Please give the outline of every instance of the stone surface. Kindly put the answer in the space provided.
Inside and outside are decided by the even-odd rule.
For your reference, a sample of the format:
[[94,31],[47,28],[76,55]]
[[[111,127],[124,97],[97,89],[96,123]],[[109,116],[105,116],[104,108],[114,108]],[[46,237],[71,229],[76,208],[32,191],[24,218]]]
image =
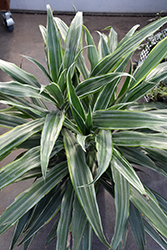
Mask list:
[[[44,55],[42,38],[38,26],[41,24],[45,26],[46,24],[46,15],[33,14],[20,14],[14,13],[13,16],[15,23],[14,31],[10,34],[0,21],[0,58],[14,63],[21,67],[25,70],[35,75],[41,84],[48,84],[47,80],[38,68],[34,67],[34,65],[21,57],[21,55],[26,55],[34,58],[46,67],[45,53]],[[90,16],[86,15],[84,18],[84,24],[88,27],[94,38],[97,45],[99,36],[96,31],[100,31],[108,26],[112,26],[118,33],[119,40],[125,35],[130,28],[136,24],[140,24],[142,27],[148,24],[149,17],[135,17],[121,16],[117,17],[113,16]],[[107,239],[110,240],[114,230],[114,225],[115,211],[113,199],[101,188],[98,195],[99,205],[103,220],[103,224],[106,229],[105,232]],[[4,211],[7,206],[9,206],[16,196],[30,185],[32,181],[27,181],[18,184],[14,184],[6,188],[0,192],[0,214]],[[158,191],[167,199],[166,184],[167,184],[165,180],[154,173],[146,172],[148,173],[141,172],[140,175],[143,180],[151,187]],[[51,225],[49,224],[39,232],[29,250],[55,250],[55,243],[45,248],[44,245],[46,236]],[[12,228],[0,237],[0,249],[4,250],[8,250],[12,236],[13,229]],[[137,249],[131,233],[129,231],[128,240],[125,250],[132,250]],[[96,237],[94,237],[92,250],[106,250],[107,248],[101,245]],[[148,237],[148,250],[160,250],[161,248]],[[16,157],[16,152],[14,152],[6,159],[0,162],[0,167],[5,165]],[[68,15],[60,15],[59,17],[63,19],[68,25],[72,19],[72,16]],[[0,81],[7,81],[10,79],[4,73],[0,71]],[[0,128],[0,134],[5,133],[4,129]],[[16,247],[15,250],[21,250],[21,247]],[[1,104],[0,108],[3,108]]]

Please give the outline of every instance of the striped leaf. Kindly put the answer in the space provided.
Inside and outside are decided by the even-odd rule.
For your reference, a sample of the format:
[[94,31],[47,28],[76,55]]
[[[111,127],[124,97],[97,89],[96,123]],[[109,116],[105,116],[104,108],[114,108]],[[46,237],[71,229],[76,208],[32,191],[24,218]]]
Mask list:
[[144,133],[132,131],[129,131],[125,132],[118,132],[114,134],[113,135],[113,144],[119,146],[135,147],[139,147],[154,148],[167,149],[167,134],[159,133]]
[[119,47],[129,39],[135,32],[139,27],[141,25],[136,25],[132,27],[128,32],[122,39],[119,43],[118,46]]
[[90,46],[90,47],[87,48],[87,52],[88,58],[90,62],[91,66],[91,69],[93,69],[98,62],[98,54],[93,38],[90,33],[88,29],[84,26],[85,32],[85,36],[86,44]]
[[14,147],[16,147],[22,143],[34,134],[35,134],[42,129],[44,123],[44,119],[42,117],[41,119],[37,119],[33,121],[28,122],[22,125],[18,126],[6,133],[0,136],[0,156],[1,158],[11,151]]
[[72,212],[73,199],[74,195],[74,191],[72,188],[72,187],[71,183],[70,183],[64,196],[62,200],[61,208],[61,212],[60,219],[58,224],[57,233],[57,237],[56,250],[62,249],[60,250],[66,250],[67,244],[67,240],[68,236],[69,228],[71,222]]
[[128,232],[128,222],[127,222],[124,227],[122,239],[120,243],[119,242],[118,250],[124,250],[125,245],[126,243]]
[[[0,101],[0,103],[15,107],[17,109],[21,111],[25,115],[27,119],[30,118],[36,118],[45,117],[48,112],[48,110],[40,107],[40,106],[35,105],[31,103],[27,102],[24,103],[23,99],[22,101],[23,101],[24,104],[18,103],[11,101]],[[20,115],[16,115],[18,116],[15,116],[15,120],[18,120],[18,123],[19,121],[21,125],[21,119],[18,119]],[[0,122],[4,123],[2,122],[7,122],[7,118],[3,117],[4,119],[5,120]],[[11,123],[14,118],[11,117]],[[27,122],[27,120],[24,121]],[[23,125],[23,122],[22,123]]]
[[60,107],[64,102],[64,98],[61,90],[58,84],[51,82],[53,83],[51,83],[44,88],[50,93],[48,94],[52,95],[54,97],[59,106]]
[[77,68],[81,74],[83,78],[83,79],[87,79],[88,78],[90,73],[87,67],[84,56],[82,55],[81,50],[77,58]]
[[13,236],[12,241],[10,248],[10,250],[14,250],[12,249],[14,248],[16,244],[23,232],[28,222],[29,218],[31,214],[31,210],[29,211],[25,214],[23,216],[17,223],[15,228]]
[[57,17],[54,17],[54,21],[55,21],[58,28],[64,41],[65,41],[68,31],[69,27],[67,25],[64,21]]
[[100,60],[111,53],[110,52],[107,42],[109,42],[106,40],[108,40],[106,35],[101,33],[102,32],[98,32],[98,33],[100,36],[99,44],[98,44],[99,60]]
[[167,217],[160,207],[155,199],[146,191],[146,197],[140,194],[135,188],[131,187],[131,194],[130,199],[135,206],[151,223],[164,237],[167,237],[167,227],[166,229],[167,221]]
[[118,84],[120,80],[119,78],[118,78],[114,80],[105,86],[100,92],[97,98],[96,97],[96,102],[95,102],[93,110],[94,112],[98,110],[100,110],[107,109],[109,105],[111,102],[112,98],[114,98],[114,95],[117,88]]
[[41,32],[44,43],[45,47],[46,46],[47,40],[47,30],[43,25],[39,25],[40,32]]
[[[116,103],[120,102],[124,102],[122,101],[124,96],[126,96],[127,92],[129,93],[129,87],[131,79],[131,77],[129,76],[127,76],[126,79],[122,85],[122,86],[119,91],[119,93],[117,97]],[[128,73],[130,74],[128,75],[132,75],[133,69],[133,64],[131,60],[130,60],[130,64]],[[133,54],[134,53],[132,53],[131,55],[130,53],[128,57],[125,57],[125,61],[129,62],[127,60],[128,58],[129,60]]]
[[69,129],[73,132],[77,134],[79,133],[79,131],[75,123],[74,123],[69,119],[66,117],[65,116],[64,125],[65,127]]
[[65,68],[61,73],[58,80],[57,84],[58,84],[60,88],[62,93],[63,93],[63,95],[66,90],[66,77],[67,71]]
[[129,106],[128,108],[129,110],[140,111],[146,111],[155,110],[159,110],[163,111],[162,110],[167,108],[167,104],[165,103],[160,103],[162,102],[157,103],[153,102],[148,102],[150,103],[135,103]]
[[[156,165],[154,161],[149,158],[149,154],[147,155],[143,152],[141,151],[137,148],[121,147],[121,151],[122,151],[125,158],[130,162],[138,165],[141,166],[145,167],[157,172],[158,173],[162,175],[167,178],[167,171],[164,165],[164,169]],[[156,161],[158,160],[156,156]],[[166,155],[166,152],[165,153]]]
[[[102,91],[100,91],[99,95],[94,105],[94,111],[99,110],[107,109],[111,102],[115,100],[115,94],[117,90],[117,87],[120,82],[122,76],[119,77],[112,81],[104,87]],[[119,66],[116,70],[115,72],[124,72],[125,68],[126,69],[128,61],[129,61],[131,55],[127,57],[126,57]],[[130,74],[127,78],[131,78]]]
[[0,126],[10,128],[12,128],[16,126],[24,124],[27,121],[23,119],[16,116],[14,116],[0,112]]
[[167,38],[165,38],[156,45],[151,51],[146,58],[141,66],[136,72],[135,70],[134,79],[136,80],[132,80],[130,84],[130,87],[133,88],[139,84],[150,72],[152,69],[156,67],[158,63],[162,61],[162,60],[167,54],[167,49],[166,51],[167,43]]
[[112,143],[112,136],[111,131],[107,130],[100,130],[96,137],[95,138],[96,143],[97,157],[98,166],[97,170],[96,175],[93,182],[94,183],[100,178],[107,169],[109,166],[112,156],[112,150],[113,152]]
[[24,175],[17,179],[15,183],[22,181],[28,180],[33,178],[37,178],[41,177],[41,168],[39,167],[36,168],[31,170],[25,173]]
[[6,73],[8,75],[14,80],[19,82],[23,84],[25,84],[36,87],[40,88],[40,85],[34,76],[28,73],[17,66],[15,64],[4,61],[0,59],[0,69]]
[[1,93],[5,94],[6,95],[10,95],[18,97],[32,97],[39,98],[40,90],[41,89],[37,88],[28,85],[24,85],[18,82],[14,81],[9,81],[11,82],[0,82],[0,89]]
[[146,250],[146,240],[144,228],[142,215],[141,214],[137,208],[131,203],[130,206],[130,211],[129,220],[133,235],[135,239],[139,250]]
[[112,168],[113,179],[115,184],[114,186],[115,196],[115,202],[116,214],[116,218],[114,234],[112,238],[111,245],[112,249],[115,250],[118,246],[122,238],[124,232],[124,228],[128,218],[129,214],[129,204],[130,190],[129,186],[130,186],[128,182],[124,177],[113,165]]
[[145,128],[149,128],[153,129],[157,127],[164,126],[166,126],[167,119],[167,115],[160,115],[147,112],[143,112],[118,110],[107,110],[103,111],[97,111],[93,113],[93,125],[102,129],[132,129]]
[[108,36],[108,46],[110,50],[111,53],[114,52],[114,51],[116,48],[118,44],[118,35],[116,31],[111,27],[110,32]]
[[49,70],[52,78],[54,82],[57,82],[59,76],[60,70],[63,60],[63,55],[61,41],[58,29],[56,26],[55,21],[54,22],[52,11],[49,5],[47,5],[47,38],[46,36],[47,42],[47,55]]
[[160,206],[166,215],[167,213],[167,200],[164,198],[159,194],[153,190],[147,187],[148,191],[152,193],[152,194],[156,199]]
[[36,60],[33,58],[23,55],[23,57],[27,59],[36,65],[44,74],[48,79],[50,83],[52,80],[50,76],[42,64],[41,64]]
[[56,219],[52,228],[47,237],[46,242],[46,246],[48,246],[50,244],[56,239],[57,235],[57,228],[60,217],[59,213],[56,217]]
[[138,190],[141,194],[145,194],[146,192],[139,178],[134,170],[127,160],[122,156],[121,157],[120,153],[115,149],[114,148],[113,155],[111,163],[111,166],[113,166],[125,177],[128,182]]
[[2,168],[1,167],[0,174],[0,189],[1,189],[17,180],[20,177],[24,174],[32,169],[36,168],[36,167],[40,166],[40,148],[38,147],[34,147],[36,148],[33,148],[27,152],[20,158],[10,163]]
[[164,161],[165,163],[167,159],[166,150],[155,148],[145,148],[145,150],[149,157],[154,161],[155,161],[157,166],[162,169],[162,171],[166,173],[167,172],[166,165],[164,165]]
[[144,223],[145,231],[158,243],[161,248],[162,246],[162,249],[166,250],[167,246],[167,241],[161,236],[157,230],[154,230],[156,229],[152,226],[151,225],[148,221],[144,219]]
[[64,113],[60,111],[54,111],[56,112],[52,112],[46,116],[45,122],[43,128],[41,138],[41,147],[40,151],[41,167],[43,176],[45,179],[50,156],[56,141],[59,135],[63,125],[64,119]]
[[41,200],[39,202],[34,208],[33,211],[33,213],[28,223],[28,230],[25,229],[23,238],[19,244],[20,245],[24,243],[28,240],[32,238],[36,233],[54,217],[59,211],[61,207],[61,203],[64,189],[63,191],[60,185],[52,190]]
[[67,79],[67,91],[70,105],[73,116],[80,131],[84,134],[85,134],[87,129],[85,121],[86,121],[86,117],[84,109],[81,102],[80,101],[71,82],[71,79],[69,74],[68,72]]
[[87,136],[85,136],[79,133],[79,135],[78,133],[76,139],[77,137],[77,141],[85,152],[86,152],[86,150],[85,145]]
[[89,107],[86,119],[86,123],[88,128],[91,129],[92,127],[92,110],[90,106]]
[[69,27],[65,42],[64,62],[64,67],[65,69],[69,69],[69,68],[73,63],[78,51],[80,44],[82,32],[82,28],[83,20],[82,12],[77,12],[77,13],[71,23],[70,27]]
[[43,180],[43,176],[37,180],[26,190],[18,196],[17,197],[13,203],[9,206],[1,216],[0,219],[0,223],[1,225],[0,230],[0,234],[4,233],[4,232],[12,226],[28,211],[35,205],[51,190],[64,178],[67,173],[66,163],[62,162],[57,165],[51,169],[47,175],[45,180]]
[[132,89],[127,95],[124,99],[124,102],[126,99],[126,103],[128,101],[132,102],[137,101],[143,97],[150,91],[156,87],[159,83],[167,78],[167,73],[165,69],[165,72],[162,72],[157,75],[151,79],[145,80]]
[[[44,92],[41,92],[41,90],[42,89],[27,85],[24,85],[21,83],[13,81],[9,82],[0,82],[0,90],[3,94],[12,96],[17,97],[29,97],[39,99],[43,99],[48,102],[52,103],[54,106],[55,102],[53,98],[52,98]],[[43,108],[46,106],[42,105],[42,109]],[[36,106],[38,106],[37,104]]]
[[161,75],[165,70],[166,72],[167,65],[167,61],[163,61],[165,62],[162,62],[159,64],[147,75],[146,80],[148,81],[153,78],[154,80],[154,77],[158,76],[161,72]]
[[105,57],[96,65],[91,74],[91,76],[93,76],[102,75],[114,70],[124,57],[133,51],[149,36],[157,30],[163,25],[167,22],[167,17],[163,17],[165,18],[162,18],[157,21],[146,26],[142,29],[129,38],[111,54]]
[[73,250],[78,250],[79,246],[82,241],[82,238],[86,224],[87,224],[87,220],[84,212],[83,209],[80,204],[76,196],[75,198],[73,207],[74,211],[72,222],[72,234],[74,241]]
[[76,89],[76,92],[79,97],[84,97],[90,94],[92,94],[96,92],[106,85],[110,83],[116,79],[122,77],[122,76],[126,76],[129,74],[122,72],[124,73],[117,72],[113,72],[115,73],[112,73],[100,76],[94,77],[89,78],[82,82],[80,84]]
[[[19,118],[24,119],[29,118],[27,115],[23,114],[24,113],[18,110],[14,108],[16,107],[6,107],[8,108],[4,108],[0,109],[0,115],[2,113],[3,114],[10,115],[16,118],[16,117]],[[3,105],[3,101],[4,100],[0,101],[0,104],[1,102]]]
[[81,249],[85,250],[91,250],[92,248],[92,240],[93,236],[92,229],[91,225],[87,222],[87,224],[85,230],[83,241],[84,248]]
[[[45,105],[45,107],[35,105],[29,101],[25,98],[9,95],[7,95],[0,93],[0,99],[1,97],[0,103],[15,107],[16,104],[17,110],[18,110],[27,116],[29,116],[26,118],[30,118],[35,117],[37,116],[34,116],[33,112],[26,110],[26,108],[27,106],[27,109],[32,108],[32,109],[41,111],[41,113],[47,113],[48,111]],[[20,104],[20,109],[19,107]]]
[[24,243],[23,250],[28,250],[30,246],[31,245],[33,240],[34,240],[35,237],[33,235],[33,237],[29,239],[29,240]]
[[104,235],[103,232],[99,210],[96,198],[96,195],[94,185],[89,185],[88,187],[84,187],[84,184],[85,185],[92,182],[93,178],[90,170],[86,163],[84,154],[82,149],[76,140],[71,132],[67,130],[64,130],[64,141],[65,149],[67,157],[69,171],[71,180],[79,201],[86,215],[88,220],[97,236],[103,243],[109,247],[110,247],[106,240]]

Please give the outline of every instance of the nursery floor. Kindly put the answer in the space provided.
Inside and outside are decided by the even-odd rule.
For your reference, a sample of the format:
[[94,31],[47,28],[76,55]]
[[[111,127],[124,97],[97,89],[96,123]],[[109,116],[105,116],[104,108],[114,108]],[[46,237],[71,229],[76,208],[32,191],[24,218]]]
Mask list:
[[[31,14],[13,13],[13,18],[15,23],[13,32],[8,32],[0,20],[0,59],[6,60],[14,63],[25,70],[35,75],[36,78],[43,84],[47,84],[47,80],[43,76],[38,68],[34,67],[35,66],[20,55],[26,55],[34,58],[42,64],[46,66],[45,54],[43,48],[43,43],[39,28],[39,24],[46,25],[46,14]],[[140,28],[149,23],[148,21],[151,17],[133,16],[120,16],[84,15],[84,25],[86,25],[94,37],[96,44],[98,43],[99,36],[96,31],[100,31],[108,26],[112,26],[117,31],[119,40],[125,35],[130,28],[136,24],[140,24]],[[108,194],[102,190],[100,190],[98,197],[101,197],[100,207],[103,219],[104,228],[106,228],[105,233],[108,240],[110,240],[114,230],[114,219],[115,213],[113,200],[109,200]],[[0,213],[2,213],[6,207],[8,207],[14,199],[14,197],[29,186],[31,182],[27,181],[25,182],[11,185],[0,192]],[[164,180],[162,179],[154,173],[145,174],[141,173],[141,177],[145,180],[150,187],[158,191],[167,199],[167,194]],[[49,224],[38,233],[30,249],[31,250],[55,250],[55,242],[46,248],[44,246],[48,228],[52,226]],[[0,236],[0,250],[9,250],[10,241],[12,236],[13,229],[9,229],[4,235]],[[132,235],[129,231],[128,240],[125,250],[132,250],[137,249],[132,237]],[[149,242],[147,250],[160,250],[161,248],[148,237],[147,241]],[[103,250],[108,249],[100,244],[95,236],[92,250]],[[15,158],[16,154],[12,153],[7,160],[0,161],[0,168]],[[68,25],[72,19],[72,15],[59,15]],[[0,71],[0,81],[8,81],[9,79],[4,73]],[[0,135],[6,130],[1,128],[0,129]],[[15,250],[21,250],[21,247],[16,247]],[[4,108],[1,104],[0,108]],[[135,55],[136,59],[137,55]]]

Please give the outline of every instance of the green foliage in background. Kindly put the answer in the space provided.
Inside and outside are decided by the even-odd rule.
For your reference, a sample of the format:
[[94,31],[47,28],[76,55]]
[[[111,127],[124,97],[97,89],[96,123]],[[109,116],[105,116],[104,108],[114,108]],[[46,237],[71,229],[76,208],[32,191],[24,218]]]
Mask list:
[[[35,77],[11,63],[0,60],[0,68],[13,79],[8,82],[0,82],[0,103],[8,105],[8,108],[0,110],[0,125],[10,130],[0,137],[0,159],[7,157],[12,151],[21,148],[23,152],[12,162],[0,169],[0,189],[19,181],[32,178],[32,185],[26,190],[16,197],[14,201],[2,214],[0,218],[0,235],[16,223],[10,250],[14,248],[16,244],[23,244],[23,250],[28,249],[37,232],[52,219],[54,223],[53,227],[46,240],[47,246],[56,238],[56,250],[90,250],[92,243],[92,232],[94,232],[102,243],[110,249],[123,249],[126,241],[127,223],[129,222],[139,250],[146,249],[145,231],[164,249],[167,249],[167,201],[157,193],[144,185],[138,176],[136,166],[152,169],[167,179],[167,106],[156,103],[138,104],[140,99],[167,77],[167,62],[159,64],[167,54],[167,37],[159,42],[149,54],[143,64],[133,70],[131,59],[134,52],[143,41],[167,22],[167,17],[162,18],[137,31],[138,25],[134,26],[118,44],[117,33],[110,27],[108,35],[99,32],[99,43],[96,47],[92,36],[87,28],[83,25],[83,12],[77,12],[69,27],[61,19],[53,17],[50,6],[47,6],[47,27],[40,26],[46,52],[48,71],[38,62],[34,59],[26,57],[40,68],[48,80],[48,85],[42,86]],[[107,240],[104,234],[97,199],[99,185],[103,186],[115,200],[116,216],[114,234]],[[87,52],[90,68],[86,65],[83,51]],[[87,46],[83,47],[83,37]],[[70,235],[73,239],[70,247]]]

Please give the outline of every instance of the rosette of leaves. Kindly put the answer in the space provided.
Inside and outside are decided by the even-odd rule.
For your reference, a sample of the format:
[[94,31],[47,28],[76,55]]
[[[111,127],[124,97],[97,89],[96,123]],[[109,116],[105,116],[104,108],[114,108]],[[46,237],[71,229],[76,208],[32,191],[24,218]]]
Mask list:
[[[83,17],[82,12],[77,12],[69,27],[60,18],[54,18],[50,6],[47,6],[47,27],[40,26],[44,42],[47,61],[48,71],[38,62],[34,59],[26,57],[39,67],[48,79],[48,85],[42,86],[34,76],[24,71],[12,63],[0,60],[0,68],[13,80],[0,83],[0,102],[10,107],[0,110],[0,125],[10,129],[0,137],[0,155],[1,159],[5,158],[14,150],[22,148],[23,152],[12,162],[2,168],[0,174],[0,185],[1,189],[13,183],[32,178],[33,184],[18,196],[15,200],[2,214],[0,218],[0,235],[16,223],[10,250],[17,244],[24,244],[24,249],[28,249],[37,232],[52,219],[55,223],[47,238],[47,245],[56,238],[56,250],[63,250],[71,248],[75,250],[91,249],[93,231],[102,243],[110,249],[123,249],[126,240],[127,224],[129,222],[139,249],[146,249],[145,231],[165,250],[167,247],[165,237],[167,237],[167,201],[157,193],[145,186],[138,176],[133,164],[151,169],[166,178],[167,174],[166,164],[167,160],[167,138],[166,129],[167,117],[166,106],[161,107],[156,103],[138,104],[140,99],[166,77],[166,63],[158,64],[167,53],[167,39],[160,41],[149,54],[143,64],[134,71],[130,60],[134,52],[143,41],[167,22],[167,17],[162,18],[136,32],[138,25],[134,26],[118,44],[116,32],[111,27],[108,36],[99,32],[100,37],[98,47],[96,47],[92,36],[87,28],[83,26]],[[99,185],[103,186],[115,200],[116,215],[114,236],[107,240],[104,234],[97,199],[97,195]],[[90,69],[86,66],[83,54],[83,49],[87,50],[87,56],[90,63]],[[67,244],[71,235],[73,243],[71,247]],[[87,45],[83,48],[83,33]],[[129,66],[129,72],[124,71]]]

